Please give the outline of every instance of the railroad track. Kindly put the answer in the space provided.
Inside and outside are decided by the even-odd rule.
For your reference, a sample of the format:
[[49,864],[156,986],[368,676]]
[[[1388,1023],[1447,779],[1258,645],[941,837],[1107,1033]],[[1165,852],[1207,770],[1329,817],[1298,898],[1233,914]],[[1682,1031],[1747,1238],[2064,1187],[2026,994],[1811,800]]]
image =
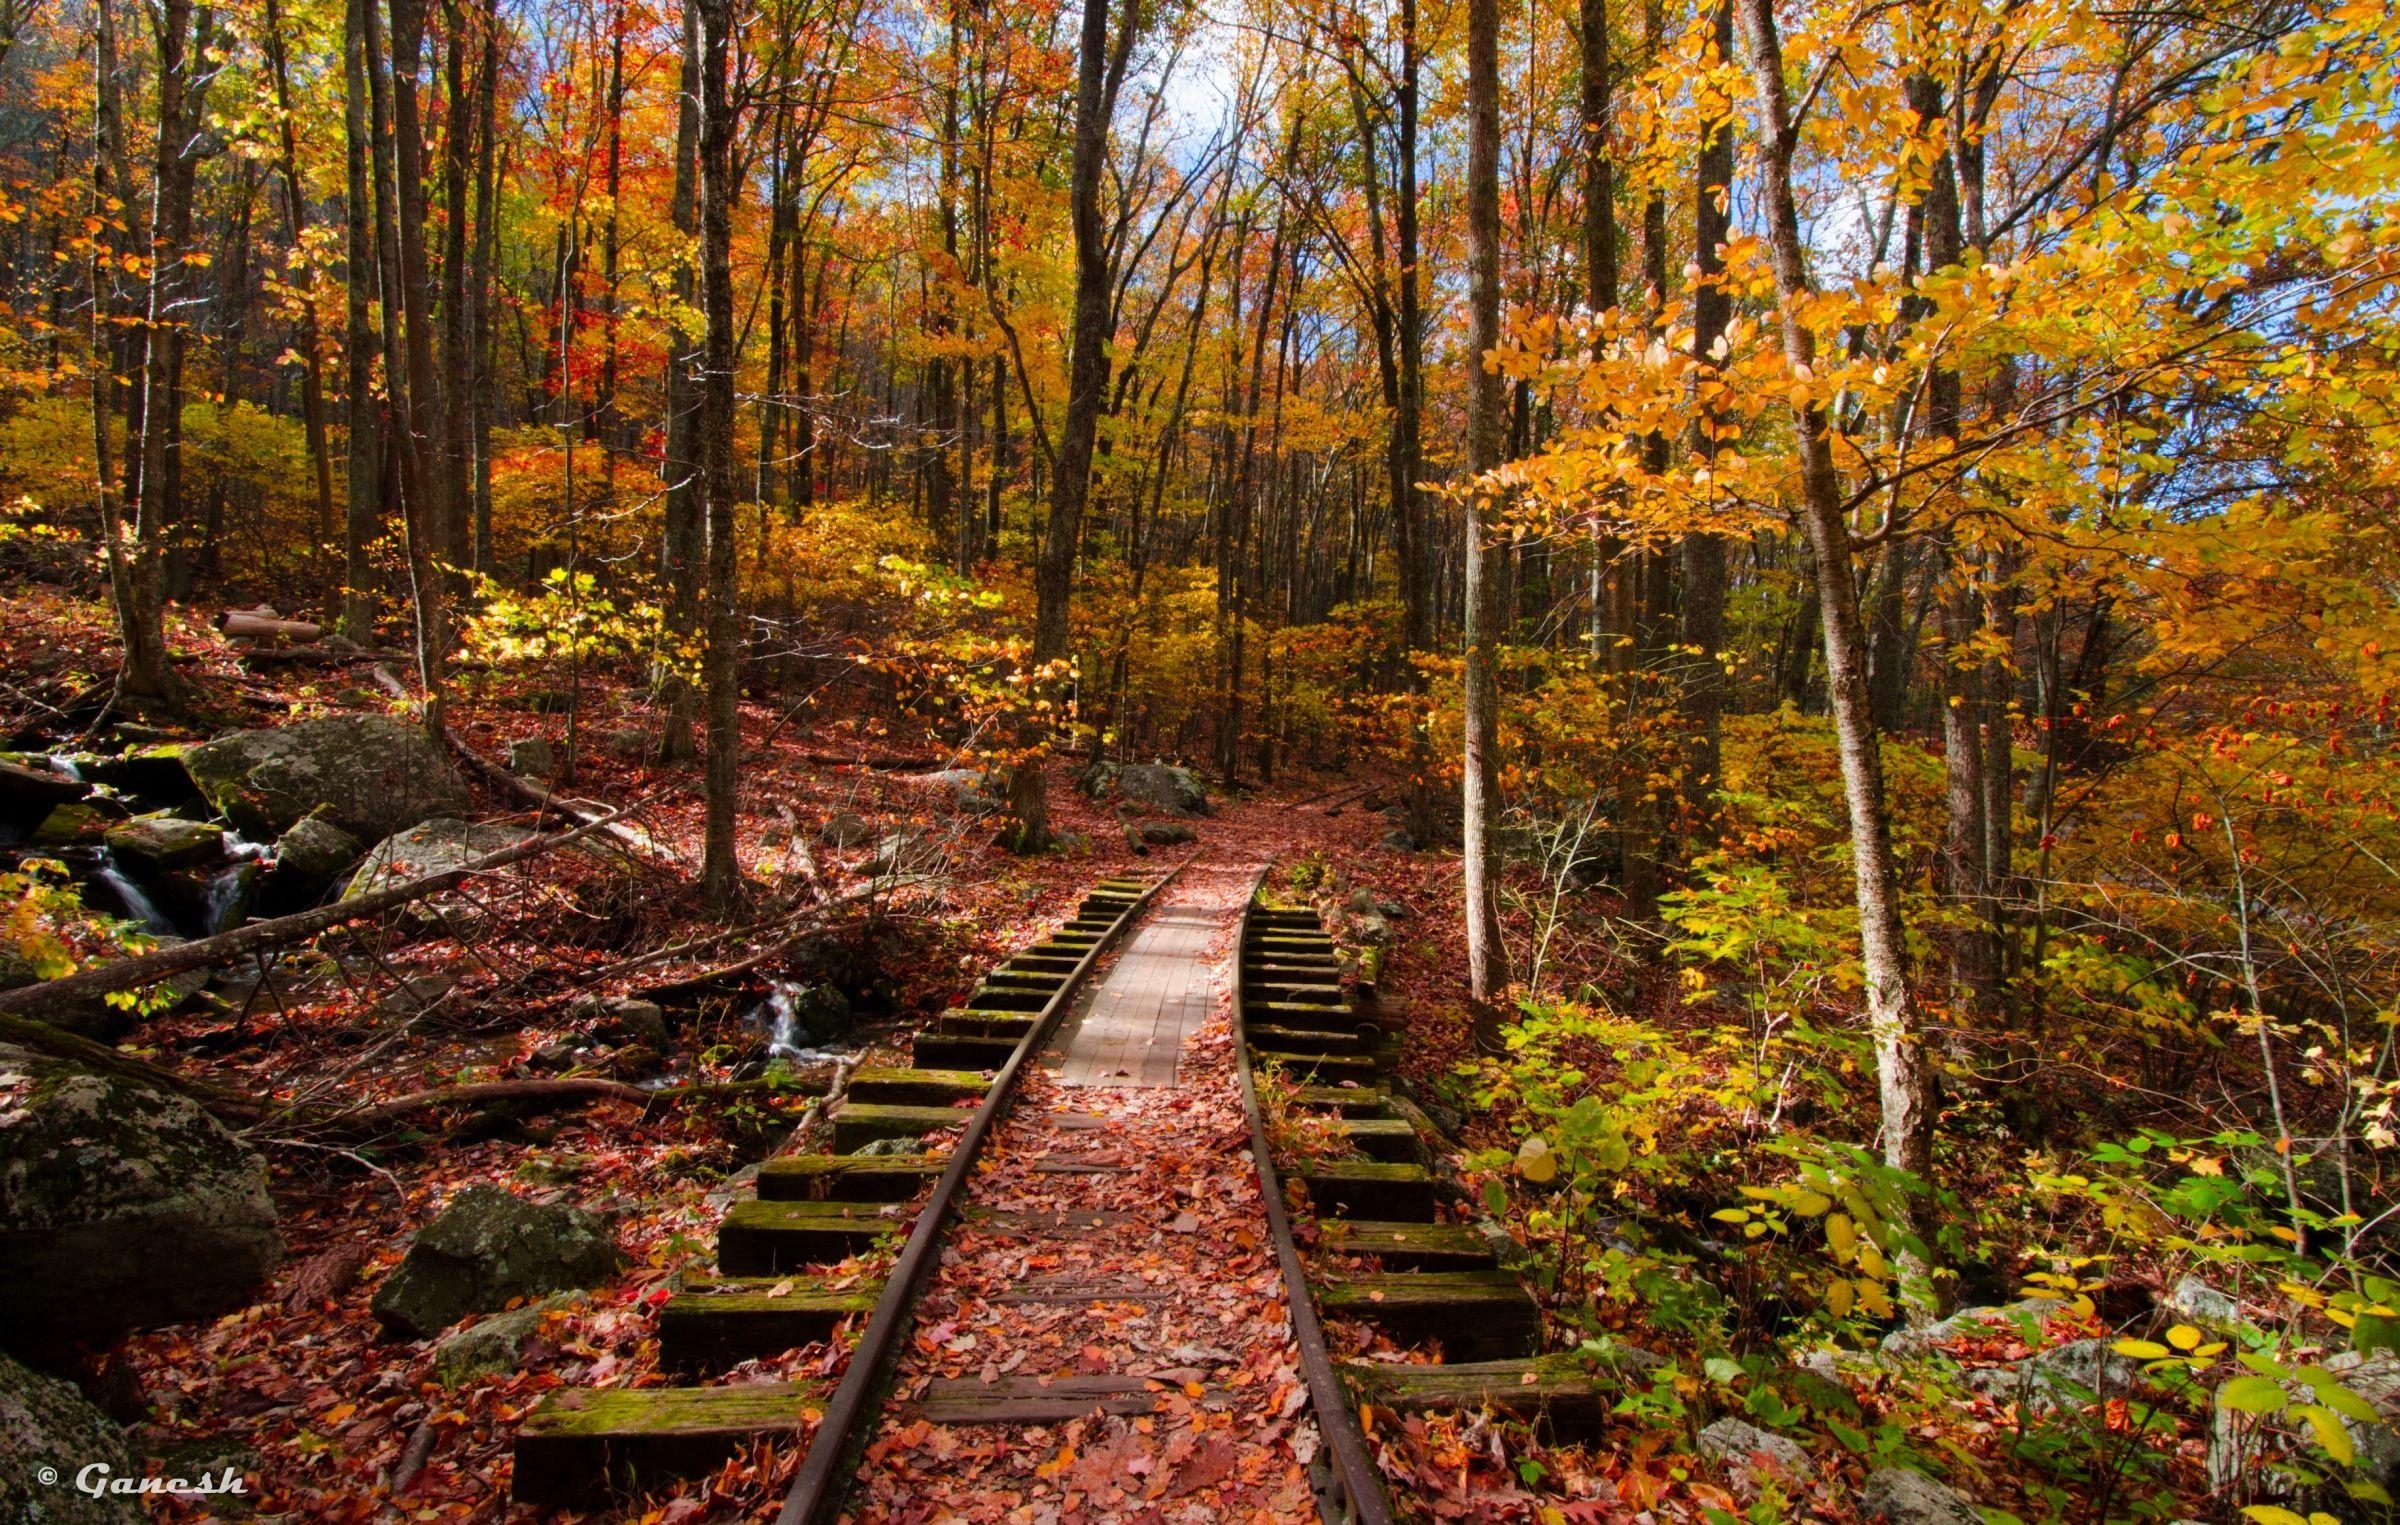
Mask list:
[[[1595,1429],[1623,1390],[1607,1369],[1595,1370],[1577,1355],[1543,1355],[1540,1306],[1516,1275],[1500,1265],[1505,1240],[1466,1222],[1437,1222],[1437,1184],[1427,1164],[1439,1142],[1421,1113],[1389,1087],[1398,1038],[1357,1005],[1342,983],[1339,953],[1315,909],[1265,906],[1254,893],[1244,916],[1234,982],[1235,1033],[1252,1143],[1290,1303],[1293,1332],[1324,1445],[1314,1476],[1323,1519],[1336,1525],[1382,1525],[1394,1517],[1369,1440],[1375,1415],[1483,1410],[1576,1433]],[[1323,1316],[1370,1324],[1419,1359],[1407,1361],[1335,1361],[1326,1343]],[[1270,1087],[1285,1110],[1307,1118],[1338,1150],[1300,1158],[1278,1158],[1260,1093]],[[1302,1209],[1287,1211],[1286,1181],[1299,1183]]]
[[[842,1493],[847,1463],[980,1146],[1008,1104],[1016,1080],[1070,1008],[1092,968],[1181,866],[1160,877],[1104,879],[1085,897],[1072,921],[994,968],[963,1007],[945,1012],[913,1041],[911,1067],[857,1070],[830,1118],[831,1153],[772,1158],[758,1172],[755,1197],[733,1203],[719,1225],[716,1275],[686,1279],[657,1312],[661,1365],[679,1377],[702,1377],[832,1336],[845,1321],[865,1320],[841,1382],[559,1390],[545,1396],[522,1422],[515,1448],[513,1496],[522,1503],[580,1506],[708,1472],[761,1437],[793,1433],[821,1414],[783,1519],[811,1521]],[[897,1258],[882,1279],[830,1274],[845,1258],[905,1233]],[[879,1140],[912,1138],[964,1125],[948,1154],[861,1154]]]

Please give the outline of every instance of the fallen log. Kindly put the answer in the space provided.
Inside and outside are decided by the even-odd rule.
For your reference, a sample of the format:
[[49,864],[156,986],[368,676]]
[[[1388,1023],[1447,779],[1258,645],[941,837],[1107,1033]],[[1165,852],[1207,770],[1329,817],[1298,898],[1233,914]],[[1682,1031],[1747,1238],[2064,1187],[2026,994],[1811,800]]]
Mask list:
[[779,1079],[769,1078],[645,1088],[603,1077],[566,1077],[469,1083],[430,1089],[360,1108],[303,1115],[305,1132],[365,1138],[410,1115],[442,1108],[510,1104],[544,1110],[599,1101],[618,1101],[648,1107],[664,1103],[766,1093],[816,1096],[830,1089],[836,1076],[829,1072]]
[[298,941],[335,926],[370,917],[454,887],[474,878],[542,855],[608,826],[620,811],[565,831],[536,837],[460,866],[290,916],[252,923],[232,931],[106,964],[61,978],[0,993],[0,1013],[38,1017],[71,1009],[77,1003],[114,992],[139,989],[185,972],[227,963],[266,949]]
[[268,610],[249,611],[229,610],[220,617],[219,628],[227,637],[313,644],[322,638],[323,628],[314,622],[283,619]]
[[[595,811],[553,793],[473,751],[453,734],[444,737],[454,756],[485,781],[541,810],[552,812],[580,824],[591,825],[624,812]],[[604,834],[637,855],[663,860],[665,865],[681,872],[687,865],[672,849],[638,828],[614,823],[605,827]]]
[[76,1063],[103,1074],[187,1096],[221,1119],[244,1122],[263,1116],[268,1109],[254,1096],[181,1075],[33,1018],[0,1012],[0,1042]]

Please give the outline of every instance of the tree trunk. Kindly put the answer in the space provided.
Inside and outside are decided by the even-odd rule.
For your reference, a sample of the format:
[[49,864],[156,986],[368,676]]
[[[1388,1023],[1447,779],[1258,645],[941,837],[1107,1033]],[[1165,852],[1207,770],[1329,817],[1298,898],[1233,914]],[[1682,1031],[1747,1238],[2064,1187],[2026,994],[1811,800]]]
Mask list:
[[[691,335],[680,326],[680,317],[669,325],[666,389],[664,536],[661,554],[668,588],[667,626],[678,647],[687,648],[700,636],[700,569],[704,553],[696,429],[698,421],[693,373],[698,359]],[[698,234],[697,186],[700,127],[698,100],[700,77],[698,0],[688,0],[684,13],[671,214],[675,229],[688,238]],[[692,728],[699,699],[686,674],[671,662],[660,676],[666,704],[659,754],[664,761],[688,760],[695,754]],[[698,295],[689,263],[679,260],[675,277],[677,315],[690,310]]]
[[[1866,989],[1867,1016],[1877,1056],[1884,1158],[1930,1184],[1934,1123],[1931,1082],[1921,1050],[1918,1013],[1909,987],[1877,734],[1869,702],[1864,637],[1852,575],[1852,548],[1824,410],[1812,401],[1795,405],[1795,437],[1800,456],[1803,524],[1814,555],[1828,678],[1848,810]],[[1802,309],[1813,293],[1791,177],[1797,138],[1784,78],[1784,64],[1770,0],[1739,0],[1738,16],[1756,88],[1761,159],[1760,180],[1786,365],[1798,376],[1814,372],[1815,343]],[[1920,1311],[1936,1301],[1920,1262],[1902,1293]],[[1930,1260],[1929,1214],[1918,1210],[1910,1226]]]
[[368,548],[381,532],[382,429],[372,390],[377,341],[370,300],[378,280],[374,208],[369,176],[374,140],[368,114],[371,97],[368,10],[375,0],[348,0],[344,36],[345,145],[346,153],[345,250],[346,324],[345,363],[346,500],[344,518],[344,589],[340,629],[349,640],[372,647],[375,608]]
[[[299,343],[303,363],[302,398],[304,433],[312,464],[317,514],[316,531],[321,556],[337,535],[334,513],[331,456],[324,402],[321,332],[315,297],[315,271],[312,264],[307,271],[308,295],[301,308]],[[278,167],[283,184],[287,237],[293,252],[302,251],[307,224],[306,196],[300,177],[287,59],[278,0],[265,0],[263,41],[276,102],[280,149]]]
[[[1720,731],[1728,684],[1719,654],[1724,643],[1728,548],[1722,535],[1695,532],[1682,542],[1681,641],[1689,667],[1682,688],[1685,711],[1693,730],[1684,783],[1684,806],[1691,819],[1704,821],[1713,816],[1712,800],[1720,767]],[[1724,273],[1722,246],[1730,233],[1729,200],[1734,167],[1733,125],[1730,117],[1704,124],[1695,195],[1695,266],[1693,358],[1702,368],[1713,368],[1732,313],[1730,296],[1720,284]],[[1713,458],[1717,445],[1710,431],[1713,409],[1696,407],[1690,446],[1695,455]],[[1729,59],[1733,51],[1731,0],[1720,0],[1714,16],[1714,45],[1720,57]]]
[[702,28],[700,157],[702,295],[706,329],[698,434],[706,499],[707,614],[704,676],[707,737],[703,890],[719,909],[730,909],[740,900],[742,877],[736,855],[735,828],[739,731],[736,486],[734,452],[736,335],[732,263],[735,115],[728,78],[734,17],[732,0],[692,0]]
[[424,189],[425,132],[417,79],[423,56],[423,0],[390,0],[392,138],[397,220],[398,263],[396,289],[388,279],[384,293],[387,308],[397,302],[404,324],[400,354],[405,357],[405,404],[394,409],[402,463],[401,483],[417,622],[417,656],[426,728],[439,738],[444,728],[443,673],[449,642],[444,575],[436,559],[448,546],[447,435],[444,397],[435,362],[433,292],[425,244],[428,218]]
[[[1037,614],[1032,659],[1037,668],[1069,656],[1069,606],[1080,525],[1087,499],[1100,410],[1107,389],[1111,274],[1099,205],[1114,98],[1130,52],[1138,12],[1130,3],[1111,53],[1107,0],[1082,0],[1070,197],[1076,268],[1068,401],[1057,452],[1049,514],[1036,571]],[[1034,754],[1020,761],[1012,779],[1013,846],[1020,852],[1042,851],[1049,845],[1040,745],[1029,737],[1026,745]]]
[[214,31],[212,8],[185,0],[165,0],[155,21],[158,55],[155,177],[148,253],[151,260],[139,395],[127,445],[128,492],[134,511],[129,607],[120,612],[125,654],[117,683],[117,695],[175,701],[180,686],[168,661],[163,625],[167,542],[181,505],[176,502],[186,315],[190,280],[186,250],[191,234],[193,198],[209,72],[193,76]]
[[[1483,536],[1479,488],[1467,496],[1463,550],[1465,582],[1464,744],[1463,767],[1464,888],[1470,995],[1480,1024],[1492,1021],[1494,1003],[1511,979],[1498,910],[1496,625],[1500,615],[1497,580]],[[1467,465],[1475,475],[1500,465],[1504,408],[1501,379],[1486,363],[1500,338],[1499,90],[1497,0],[1469,0],[1467,17],[1468,135],[1467,203],[1470,246],[1470,329],[1468,349]]]

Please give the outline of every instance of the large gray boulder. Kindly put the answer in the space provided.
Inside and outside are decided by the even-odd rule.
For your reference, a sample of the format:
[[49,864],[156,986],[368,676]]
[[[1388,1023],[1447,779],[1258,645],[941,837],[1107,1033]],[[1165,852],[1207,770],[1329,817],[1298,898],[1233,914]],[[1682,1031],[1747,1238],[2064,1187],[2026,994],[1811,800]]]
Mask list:
[[1700,1454],[1721,1461],[1738,1474],[1751,1475],[1762,1469],[1795,1481],[1809,1477],[1812,1470],[1807,1450],[1791,1439],[1771,1433],[1735,1417],[1717,1419],[1698,1434]]
[[1865,1519],[1891,1525],[1982,1525],[1982,1512],[1968,1499],[1950,1487],[1911,1469],[1894,1467],[1877,1470],[1868,1477],[1858,1499],[1859,1513]]
[[183,766],[205,799],[247,836],[262,841],[279,835],[311,813],[321,811],[330,822],[361,841],[376,841],[436,816],[458,816],[470,807],[466,789],[437,744],[421,728],[382,716],[338,716],[227,734],[185,751]]
[[610,1228],[598,1217],[560,1204],[534,1204],[494,1186],[474,1186],[462,1191],[418,1234],[404,1258],[373,1295],[372,1310],[388,1332],[406,1338],[430,1338],[470,1314],[499,1311],[512,1300],[594,1286],[616,1275],[626,1260]]
[[187,1098],[98,1073],[12,1045],[0,1045],[0,1309],[0,1346],[35,1357],[81,1342],[102,1345],[133,1329],[210,1317],[244,1305],[282,1258],[264,1161]]
[[1194,770],[1166,764],[1122,764],[1103,762],[1088,767],[1077,780],[1086,793],[1097,799],[1112,795],[1185,815],[1207,814],[1209,808],[1205,784]]
[[[481,823],[440,816],[423,822],[379,841],[358,866],[342,896],[347,899],[462,867],[484,857],[519,845],[529,839],[527,828],[500,823]],[[586,838],[568,845],[558,851],[613,870],[612,882],[630,873],[626,859]]]
[[42,1374],[0,1355],[0,1459],[0,1519],[15,1525],[138,1525],[146,1516],[134,1495],[87,1492],[75,1486],[80,1475],[89,1483],[141,1475],[122,1431],[67,1383]]
[[2029,1415],[2057,1408],[2074,1408],[2100,1399],[2124,1397],[2140,1378],[2138,1364],[2112,1351],[2108,1343],[2095,1338],[2068,1342],[2001,1367],[1979,1369],[1968,1373],[1968,1384],[2002,1402],[2017,1401]]

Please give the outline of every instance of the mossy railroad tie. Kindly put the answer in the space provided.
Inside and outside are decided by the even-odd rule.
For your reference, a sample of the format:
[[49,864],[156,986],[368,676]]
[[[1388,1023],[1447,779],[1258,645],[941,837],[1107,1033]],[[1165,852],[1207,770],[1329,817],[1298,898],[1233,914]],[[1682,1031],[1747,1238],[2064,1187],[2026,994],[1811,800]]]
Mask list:
[[1385,1270],[1488,1270],[1497,1267],[1493,1247],[1482,1231],[1469,1225],[1328,1219],[1319,1221],[1319,1245],[1323,1250],[1348,1255],[1375,1255]]
[[844,1093],[850,1101],[888,1105],[945,1106],[979,1100],[989,1092],[991,1080],[979,1071],[886,1067],[862,1067],[854,1072]]
[[846,1100],[831,1114],[833,1153],[851,1155],[870,1143],[888,1139],[916,1139],[929,1132],[964,1125],[972,1114],[968,1108],[873,1104]]
[[1266,1002],[1330,1006],[1347,1005],[1347,998],[1338,980],[1298,978],[1288,974],[1275,977],[1244,980],[1244,996]]
[[843,1287],[824,1277],[780,1278],[694,1278],[659,1308],[657,1324],[661,1365],[677,1372],[716,1372],[749,1360],[775,1356],[799,1346],[829,1339],[844,1320],[863,1319],[872,1312],[882,1289],[882,1281],[850,1276]]
[[1538,1305],[1510,1272],[1480,1271],[1388,1273],[1326,1282],[1318,1290],[1319,1307],[1327,1314],[1371,1323],[1399,1342],[1441,1341],[1445,1357],[1469,1361],[1533,1355],[1540,1345],[1541,1321]]
[[1055,992],[1066,980],[1066,972],[1025,969],[1004,965],[991,971],[982,982],[986,988],[1032,991],[1046,996]]
[[1261,1062],[1270,1061],[1278,1068],[1285,1079],[1311,1085],[1336,1085],[1348,1081],[1364,1086],[1375,1084],[1379,1077],[1379,1068],[1374,1058],[1364,1055],[1337,1055],[1253,1054]]
[[1344,1116],[1361,1117],[1381,1115],[1387,1105],[1385,1092],[1378,1086],[1354,1086],[1321,1085],[1292,1087],[1288,1098],[1292,1105],[1313,1110],[1330,1110]]
[[1348,1361],[1339,1368],[1342,1380],[1359,1401],[1402,1414],[1449,1412],[1472,1414],[1490,1411],[1509,1418],[1538,1421],[1562,1439],[1595,1436],[1625,1393],[1648,1387],[1647,1370],[1635,1364],[1612,1366],[1605,1359],[1589,1363],[1574,1353],[1525,1358],[1426,1365],[1380,1361]]
[[1322,1216],[1342,1216],[1361,1220],[1429,1223],[1434,1219],[1433,1181],[1428,1171],[1420,1165],[1338,1160],[1311,1164],[1296,1172],[1307,1185],[1313,1207]]
[[756,1180],[758,1199],[766,1201],[833,1201],[855,1203],[908,1202],[933,1183],[946,1165],[946,1155],[882,1156],[802,1155],[773,1158],[761,1164]]
[[1414,1129],[1408,1122],[1395,1118],[1339,1119],[1332,1124],[1333,1132],[1369,1159],[1389,1163],[1407,1163],[1420,1158],[1419,1144]]
[[937,1032],[967,1036],[1007,1038],[1012,1044],[1031,1030],[1036,1022],[1035,1014],[998,1008],[969,1006],[946,1009],[936,1017],[934,1027]]
[[911,1057],[916,1063],[931,1067],[997,1070],[1008,1062],[1016,1047],[1016,1039],[920,1032],[911,1041]]
[[547,1506],[594,1504],[613,1494],[631,1494],[671,1480],[709,1474],[761,1435],[796,1432],[826,1403],[826,1389],[818,1383],[776,1383],[712,1388],[562,1389],[546,1394],[522,1422],[516,1439],[512,1494],[518,1502]]
[[1306,1030],[1273,1025],[1253,1024],[1246,1027],[1251,1048],[1257,1053],[1272,1056],[1293,1056],[1310,1059],[1332,1056],[1351,1056],[1361,1054],[1362,1044],[1356,1032]]
[[1363,1023],[1348,1005],[1339,1006],[1244,1000],[1245,1024],[1254,1032],[1262,1026],[1306,1032],[1359,1034]]
[[946,1425],[1051,1425],[1085,1417],[1097,1411],[1122,1416],[1148,1414],[1166,1407],[1168,1385],[1150,1379],[1117,1376],[1072,1376],[1064,1377],[1010,1377],[988,1384],[978,1377],[933,1379],[920,1403],[919,1416],[928,1423]]
[[747,1200],[733,1203],[719,1226],[717,1258],[721,1274],[732,1276],[766,1276],[830,1265],[871,1246],[887,1234],[905,1233],[913,1218],[910,1212],[877,1204],[836,1202]]

